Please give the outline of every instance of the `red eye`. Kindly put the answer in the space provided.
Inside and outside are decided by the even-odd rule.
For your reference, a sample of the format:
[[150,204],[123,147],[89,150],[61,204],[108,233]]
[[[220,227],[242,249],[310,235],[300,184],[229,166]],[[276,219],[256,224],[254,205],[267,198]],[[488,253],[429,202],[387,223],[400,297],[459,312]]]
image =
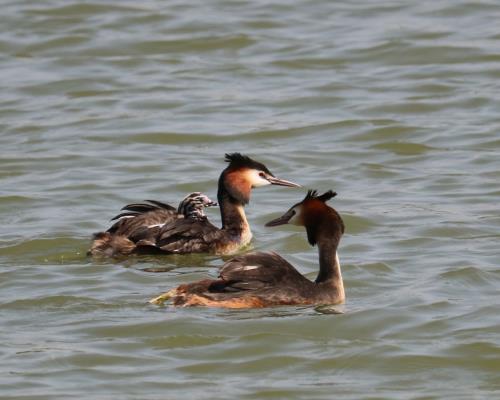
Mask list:
[[264,172],[260,172],[259,175],[261,178],[265,178],[265,173]]

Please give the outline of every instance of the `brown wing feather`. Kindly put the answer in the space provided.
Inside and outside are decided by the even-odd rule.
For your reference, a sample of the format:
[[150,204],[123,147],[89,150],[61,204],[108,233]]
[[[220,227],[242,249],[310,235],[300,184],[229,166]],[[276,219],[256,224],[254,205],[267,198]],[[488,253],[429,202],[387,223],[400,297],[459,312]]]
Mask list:
[[177,212],[177,209],[174,207],[168,204],[155,200],[145,200],[148,202],[160,208],[164,208],[163,209],[172,211]]
[[211,224],[206,218],[201,220],[179,219],[171,222],[160,228],[156,242],[156,246],[167,252],[180,253],[189,253],[212,252],[223,234],[220,229]]
[[176,208],[168,204],[154,200],[145,200],[145,203],[132,203],[122,207],[122,210],[126,210],[140,212],[145,212],[154,210],[158,209],[162,209],[176,212]]
[[129,237],[136,235],[140,231],[149,227],[149,226],[168,223],[182,217],[178,215],[176,211],[167,210],[158,208],[144,213],[138,213],[134,216],[127,218],[122,218],[110,227],[107,232],[117,235],[121,235]]
[[304,281],[308,281],[288,262],[276,253],[259,252],[256,252],[236,257],[225,263],[220,272],[220,277],[225,284],[224,291],[244,290],[244,291],[275,287],[279,285],[286,285],[287,282],[293,282],[294,286],[297,282]]
[[198,305],[234,308],[260,307],[289,304],[308,304],[307,298],[303,295],[312,288],[315,284],[300,274],[291,264],[275,253],[256,252],[236,257],[225,263],[220,272],[219,279],[215,280],[207,280],[179,286],[173,293],[172,301],[175,305],[186,306]]

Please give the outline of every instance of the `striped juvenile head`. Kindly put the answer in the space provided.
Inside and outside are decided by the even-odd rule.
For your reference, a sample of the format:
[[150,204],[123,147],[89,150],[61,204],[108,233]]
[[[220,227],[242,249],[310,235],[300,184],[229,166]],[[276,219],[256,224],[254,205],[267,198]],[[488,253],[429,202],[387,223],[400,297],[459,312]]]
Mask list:
[[198,219],[202,219],[206,217],[204,211],[205,207],[218,206],[217,202],[212,201],[209,197],[204,194],[200,192],[193,192],[185,197],[180,203],[178,209],[178,214],[182,214],[185,218]]

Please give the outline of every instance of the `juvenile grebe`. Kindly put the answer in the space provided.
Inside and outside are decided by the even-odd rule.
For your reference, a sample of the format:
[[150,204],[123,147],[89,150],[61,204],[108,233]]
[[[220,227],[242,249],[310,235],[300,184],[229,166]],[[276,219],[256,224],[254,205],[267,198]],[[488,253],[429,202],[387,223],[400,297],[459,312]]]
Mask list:
[[344,224],[339,214],[325,203],[337,194],[331,191],[318,196],[316,191],[309,191],[303,201],[294,205],[282,216],[267,223],[266,226],[276,226],[289,223],[306,227],[308,241],[312,245],[318,244],[319,256],[319,274],[314,282],[304,277],[289,263],[276,253],[256,252],[236,257],[225,263],[221,269],[217,280],[205,280],[182,285],[151,300],[152,304],[161,304],[170,298],[175,306],[204,306],[236,308],[265,307],[279,305],[308,304],[336,304],[344,302],[345,294],[337,250],[340,239],[344,231]]
[[[200,219],[178,218],[170,220],[160,226],[143,226],[133,237],[127,236],[127,230],[123,228],[124,233],[108,232],[97,234],[89,253],[93,255],[115,255],[137,253],[173,253],[177,254],[198,253],[227,254],[233,253],[250,242],[252,236],[248,222],[243,208],[250,200],[251,189],[271,184],[292,187],[300,187],[300,185],[284,180],[276,178],[265,165],[239,153],[233,153],[225,155],[225,161],[230,163],[222,172],[219,179],[217,196],[221,215],[222,227],[218,228],[209,222],[207,218]],[[115,250],[108,250],[112,243]]]
[[101,232],[94,234],[94,240],[88,254],[95,255],[102,255],[111,256],[126,255],[130,254],[136,250],[138,242],[143,243],[150,241],[155,237],[161,227],[168,223],[178,219],[184,218],[192,220],[202,220],[207,218],[204,211],[206,207],[216,206],[219,205],[201,192],[193,192],[185,197],[179,204],[177,209],[168,204],[153,200],[145,200],[145,203],[134,203],[126,205],[122,209],[123,212],[111,219],[111,221],[118,220],[105,232]]
[[110,220],[118,220],[107,232],[120,235],[132,236],[134,232],[145,227],[153,227],[162,226],[167,223],[180,218],[201,219],[207,218],[204,211],[206,207],[218,206],[219,205],[201,192],[193,192],[185,197],[179,204],[177,209],[167,204],[158,201],[150,200],[145,200],[145,203],[134,203],[127,205],[122,208],[123,212]]

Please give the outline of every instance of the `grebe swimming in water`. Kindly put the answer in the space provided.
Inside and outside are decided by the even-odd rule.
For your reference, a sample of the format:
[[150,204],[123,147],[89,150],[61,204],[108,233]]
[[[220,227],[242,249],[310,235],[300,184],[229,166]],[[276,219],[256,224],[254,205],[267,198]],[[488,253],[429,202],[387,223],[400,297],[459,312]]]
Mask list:
[[[292,187],[300,187],[300,185],[275,177],[265,165],[239,153],[226,154],[225,161],[230,164],[222,172],[219,179],[217,196],[220,209],[222,224],[222,228],[217,228],[205,218],[200,219],[184,218],[173,218],[166,221],[154,222],[145,224],[141,222],[138,229],[129,227],[138,216],[129,219],[121,219],[106,232],[99,233],[94,236],[94,241],[89,251],[90,255],[103,255],[107,256],[128,255],[134,253],[158,253],[177,254],[198,253],[231,254],[249,243],[252,237],[251,231],[243,208],[250,200],[251,189],[271,184]],[[141,211],[145,204],[126,206],[130,211]],[[146,205],[146,209],[149,207],[165,209],[165,205],[155,202],[151,202],[152,206]],[[118,216],[126,217],[129,212]]]
[[319,274],[314,282],[301,275],[293,266],[276,253],[256,252],[236,257],[225,263],[221,269],[217,280],[205,280],[181,285],[170,291],[151,300],[155,304],[161,304],[170,298],[175,306],[204,306],[234,308],[266,307],[280,305],[309,304],[336,304],[345,302],[345,294],[337,250],[340,239],[344,231],[344,224],[338,212],[325,203],[337,194],[331,191],[318,196],[316,191],[309,191],[303,201],[296,204],[280,217],[267,223],[266,226],[276,226],[289,223],[305,227],[310,245],[318,244],[319,258]]

